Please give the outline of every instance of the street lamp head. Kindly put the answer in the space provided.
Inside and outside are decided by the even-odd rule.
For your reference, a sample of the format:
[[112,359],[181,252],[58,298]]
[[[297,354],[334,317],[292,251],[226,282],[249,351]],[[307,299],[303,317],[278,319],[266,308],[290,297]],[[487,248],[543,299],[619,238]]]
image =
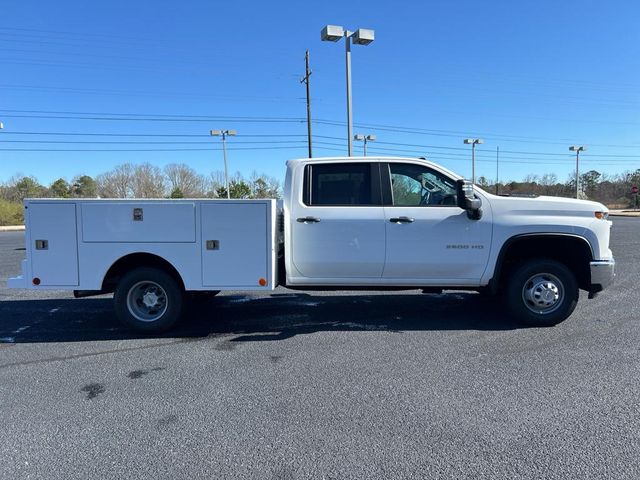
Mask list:
[[468,139],[464,139],[464,144],[482,144],[484,143],[484,139],[479,139],[481,138],[476,139],[470,138],[466,138]]
[[377,139],[376,135],[370,134],[371,135],[367,135],[367,137],[366,137],[368,141],[375,141]]
[[468,138],[463,140],[464,144],[472,144],[474,143],[474,139]]
[[228,130],[227,129],[226,134],[230,136],[235,136],[237,135],[237,131],[235,130]]
[[354,140],[360,141],[364,141],[365,137],[365,135],[361,134],[355,134],[354,136]]
[[0,122],[0,130],[4,128],[3,124],[4,123]]
[[218,136],[222,135],[222,131],[220,130],[210,130],[210,135],[213,136]]
[[579,146],[573,145],[575,146],[570,146],[569,149],[570,151],[574,151],[578,152],[582,151],[586,151],[586,147],[584,146]]
[[326,25],[321,32],[321,41],[329,41],[336,42],[340,40],[344,35],[344,30],[342,26]]
[[475,142],[477,144],[482,144],[484,143],[484,139],[478,138],[480,139],[476,139]]
[[370,29],[357,29],[355,33],[351,36],[353,44],[362,45],[367,45],[373,42],[375,38],[374,30]]

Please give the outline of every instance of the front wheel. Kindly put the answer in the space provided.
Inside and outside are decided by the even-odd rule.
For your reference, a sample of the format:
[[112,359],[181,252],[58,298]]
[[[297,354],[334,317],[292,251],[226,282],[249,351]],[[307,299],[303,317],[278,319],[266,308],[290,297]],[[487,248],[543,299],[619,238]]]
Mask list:
[[163,270],[147,267],[142,267],[131,271],[124,275],[118,284],[114,296],[115,310],[120,321],[135,330],[143,332],[159,332],[167,330],[175,324],[181,315],[183,302],[183,291],[174,278]]
[[554,260],[546,259],[535,259],[527,262],[515,271],[508,280],[507,291],[507,302],[510,312],[515,318],[523,323],[534,326],[554,326],[569,317],[576,307],[579,294],[577,282],[574,274],[563,264]]

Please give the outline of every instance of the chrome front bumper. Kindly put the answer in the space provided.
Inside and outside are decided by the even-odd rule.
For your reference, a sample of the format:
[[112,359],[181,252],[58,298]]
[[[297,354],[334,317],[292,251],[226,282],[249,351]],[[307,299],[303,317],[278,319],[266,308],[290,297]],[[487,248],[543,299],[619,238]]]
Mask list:
[[615,275],[615,260],[613,259],[594,261],[590,262],[591,284],[590,293],[596,293],[603,290],[613,283]]

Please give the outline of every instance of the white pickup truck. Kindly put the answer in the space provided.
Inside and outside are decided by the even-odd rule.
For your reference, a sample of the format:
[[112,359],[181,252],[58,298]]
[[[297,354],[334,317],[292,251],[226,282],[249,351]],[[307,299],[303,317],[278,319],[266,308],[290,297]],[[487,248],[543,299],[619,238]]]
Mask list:
[[609,245],[611,223],[605,206],[596,202],[551,197],[521,198],[493,196],[443,167],[422,159],[406,158],[345,157],[292,160],[287,163],[283,203],[272,200],[85,200],[25,200],[26,258],[22,264],[22,275],[8,281],[9,288],[73,290],[77,297],[114,292],[115,311],[121,320],[138,331],[168,330],[180,317],[186,293],[231,290],[272,291],[278,284],[294,289],[352,289],[362,290],[423,289],[426,293],[447,290],[472,290],[491,295],[503,295],[511,316],[530,324],[549,327],[566,319],[577,305],[579,288],[588,292],[590,298],[613,282],[615,264]]

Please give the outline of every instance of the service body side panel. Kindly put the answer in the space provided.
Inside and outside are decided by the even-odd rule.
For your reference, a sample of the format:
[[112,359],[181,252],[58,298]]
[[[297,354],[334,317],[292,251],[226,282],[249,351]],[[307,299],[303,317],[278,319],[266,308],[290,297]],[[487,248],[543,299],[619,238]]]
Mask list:
[[[28,219],[27,226],[29,231],[27,247],[30,253],[31,273],[31,278],[39,278],[41,287],[75,287],[79,284],[78,265],[78,252],[76,222],[76,203],[56,203],[34,202],[27,204]],[[40,248],[35,248],[37,243]]]
[[[275,200],[98,200],[35,200],[27,202],[28,210],[27,238],[26,287],[38,289],[54,288],[101,291],[105,275],[117,261],[131,255],[148,254],[157,256],[171,264],[178,271],[186,290],[272,290],[276,284],[276,258]],[[48,250],[35,250],[35,240],[48,240]],[[206,239],[218,241],[219,250],[207,250]],[[31,276],[41,277],[41,286],[31,285]],[[265,285],[258,284],[261,277],[267,281]]]
[[270,265],[273,251],[270,236],[273,231],[270,221],[271,213],[266,203],[236,203],[203,204],[200,211],[202,230],[201,246],[202,250],[202,285],[209,287],[232,287],[242,289],[259,286],[260,279],[269,279]]

